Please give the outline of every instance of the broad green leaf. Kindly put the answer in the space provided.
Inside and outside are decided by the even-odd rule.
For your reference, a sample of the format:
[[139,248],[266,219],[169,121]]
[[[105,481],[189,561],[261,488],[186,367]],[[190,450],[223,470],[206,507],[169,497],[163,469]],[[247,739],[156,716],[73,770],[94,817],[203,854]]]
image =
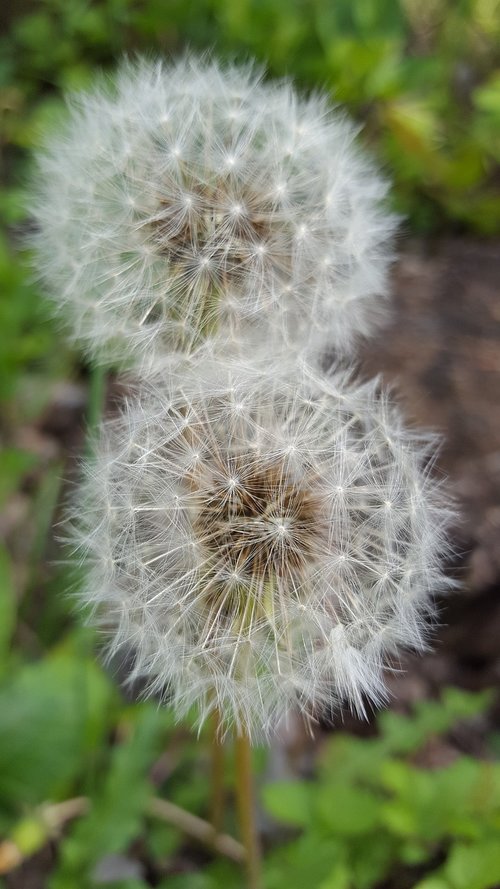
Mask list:
[[267,809],[271,815],[284,823],[299,826],[305,826],[311,823],[311,804],[313,796],[313,789],[305,782],[282,781],[265,786],[262,791],[262,798]]
[[399,836],[435,841],[451,836],[476,837],[481,835],[481,831],[493,826],[500,815],[500,768],[495,763],[481,763],[466,757],[460,757],[451,766],[431,771],[417,769],[403,762],[389,761],[384,764],[382,772],[383,783],[392,796],[382,804],[381,815],[383,822],[392,833]]
[[23,667],[14,677],[0,687],[0,710],[2,717],[0,736],[0,798],[4,806],[17,810],[24,806],[36,805],[48,798],[59,799],[69,784],[85,767],[83,757],[101,737],[106,727],[109,708],[113,693],[111,685],[92,659],[80,660],[66,654],[58,654],[41,662]]
[[310,832],[284,848],[278,849],[270,855],[266,863],[266,889],[304,889],[304,887],[316,887],[331,874],[332,868],[345,859],[346,849],[342,842],[337,839],[327,838],[316,833]]
[[482,841],[472,845],[456,844],[453,848],[444,868],[444,873],[453,889],[496,889],[500,880],[500,844],[498,834],[494,839]]
[[370,832],[376,827],[379,819],[380,803],[376,796],[369,791],[360,789],[353,785],[345,784],[338,781],[322,787],[317,790],[315,807],[322,824],[332,831],[334,836],[356,836]]
[[333,737],[322,753],[319,766],[319,772],[325,781],[338,779],[377,785],[380,784],[380,769],[387,756],[387,748],[382,739],[361,739],[345,734],[338,734]]

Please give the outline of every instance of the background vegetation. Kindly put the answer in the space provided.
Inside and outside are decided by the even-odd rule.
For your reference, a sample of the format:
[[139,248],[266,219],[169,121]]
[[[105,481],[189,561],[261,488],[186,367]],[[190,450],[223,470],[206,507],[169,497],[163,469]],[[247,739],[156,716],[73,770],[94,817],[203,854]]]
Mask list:
[[[87,398],[87,369],[67,350],[28,271],[29,259],[17,250],[20,233],[30,224],[25,186],[31,150],[63,114],[62,91],[86,86],[97,67],[110,67],[123,52],[175,53],[186,45],[237,58],[253,56],[265,62],[271,75],[291,75],[303,88],[324,87],[364,125],[364,138],[395,182],[394,203],[407,217],[406,230],[430,237],[449,231],[491,236],[500,231],[500,2],[494,0],[220,0],[40,0],[3,6],[4,37],[0,41],[1,186],[0,197],[0,425],[3,441],[0,487],[0,751],[0,882],[1,889],[91,889],[104,885],[117,889],[143,889],[151,885],[181,889],[211,889],[241,885],[240,872],[187,844],[182,835],[153,815],[152,798],[162,796],[203,815],[208,805],[207,745],[194,739],[154,704],[126,700],[109,672],[95,662],[96,639],[76,620],[67,590],[74,582],[52,538],[64,486],[81,446]],[[500,884],[500,769],[493,757],[499,741],[488,736],[490,697],[448,690],[440,704],[426,701],[412,718],[385,713],[368,739],[340,733],[319,744],[320,758],[307,781],[299,768],[293,781],[264,785],[263,804],[267,813],[292,831],[271,847],[266,867],[268,889],[365,889],[382,886],[391,889],[486,889]],[[424,753],[437,738],[448,738],[465,719],[482,728],[484,760],[457,754],[430,773]]]

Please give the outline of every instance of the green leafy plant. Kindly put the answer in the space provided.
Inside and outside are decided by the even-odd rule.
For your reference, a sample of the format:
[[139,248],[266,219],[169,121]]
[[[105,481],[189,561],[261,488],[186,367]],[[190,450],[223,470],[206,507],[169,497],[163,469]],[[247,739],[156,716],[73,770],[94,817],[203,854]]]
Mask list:
[[500,857],[497,840],[500,815],[500,764],[458,755],[447,766],[431,769],[418,766],[418,755],[429,745],[452,728],[456,721],[471,718],[485,710],[489,695],[473,695],[448,688],[439,702],[428,701],[419,703],[412,718],[388,712],[379,716],[379,736],[363,740],[340,733],[326,744],[315,781],[280,782],[264,788],[263,795],[267,809],[276,819],[301,831],[299,837],[271,855],[268,864],[268,889],[299,889],[305,884],[316,889],[371,889],[386,880],[389,886],[410,885],[416,889],[492,889],[500,878]]

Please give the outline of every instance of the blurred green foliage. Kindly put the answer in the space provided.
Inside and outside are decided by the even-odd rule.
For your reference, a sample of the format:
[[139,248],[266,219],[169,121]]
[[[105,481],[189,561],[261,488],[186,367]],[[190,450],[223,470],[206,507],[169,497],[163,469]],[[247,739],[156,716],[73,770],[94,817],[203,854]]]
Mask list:
[[493,889],[500,880],[500,847],[497,840],[500,823],[500,764],[457,755],[449,765],[429,769],[418,766],[418,755],[449,730],[457,719],[467,719],[484,709],[488,695],[470,695],[448,688],[439,702],[420,702],[412,719],[388,711],[378,718],[380,734],[374,739],[361,739],[339,734],[327,744],[314,782],[281,782],[264,788],[264,799],[270,812],[281,821],[302,830],[299,838],[270,855],[266,887],[273,889],[303,889],[304,884],[313,889],[371,889],[387,880],[391,886],[410,885],[415,889]]
[[[150,803],[153,796],[166,793],[169,799],[204,814],[208,798],[207,777],[200,779],[200,743],[174,726],[169,710],[150,703],[124,705],[111,679],[88,654],[90,639],[81,630],[49,653],[42,664],[26,666],[0,685],[0,702],[4,724],[0,745],[0,832],[27,858],[57,839],[59,852],[46,889],[98,889],[100,867],[113,856],[125,856],[131,847],[167,867],[169,859],[185,842],[176,829],[153,818]],[[340,732],[324,745],[315,779],[264,784],[262,795],[266,808],[277,820],[298,830],[297,837],[269,853],[265,861],[265,889],[370,889],[389,879],[389,885],[399,885],[397,876],[416,889],[494,889],[500,879],[498,832],[500,824],[500,764],[458,755],[447,765],[428,770],[418,766],[418,756],[456,725],[482,714],[491,702],[490,694],[473,694],[447,689],[440,702],[420,702],[412,717],[386,713],[378,718],[379,735],[365,740]],[[218,860],[204,868],[194,866],[165,880],[170,889],[240,889],[242,875],[235,866]],[[112,882],[114,889],[147,889],[147,881],[136,879]],[[64,825],[56,818],[68,802],[76,810]]]
[[85,86],[97,66],[110,67],[123,52],[175,53],[187,45],[195,49],[213,48],[220,56],[255,57],[264,63],[272,75],[290,75],[305,87],[324,87],[366,126],[365,136],[396,183],[396,199],[414,229],[432,231],[453,224],[486,234],[500,230],[500,189],[498,180],[500,149],[500,0],[289,0],[122,0],[42,0],[24,5],[24,14],[16,13],[9,32],[0,44],[0,97],[4,142],[19,149],[36,144],[39,127],[51,112],[61,89]]

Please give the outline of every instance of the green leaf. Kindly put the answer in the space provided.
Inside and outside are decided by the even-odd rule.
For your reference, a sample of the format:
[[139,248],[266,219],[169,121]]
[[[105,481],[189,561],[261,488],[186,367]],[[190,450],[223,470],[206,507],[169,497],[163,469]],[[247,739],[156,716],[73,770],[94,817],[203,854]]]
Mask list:
[[329,828],[337,836],[356,836],[370,832],[376,827],[379,817],[380,803],[376,796],[369,791],[360,789],[352,785],[335,782],[325,787],[321,787],[317,793],[316,806],[322,824]]
[[378,721],[387,749],[395,753],[408,753],[418,750],[429,737],[447,732],[457,721],[470,718],[483,712],[489,707],[492,698],[489,692],[474,694],[455,689],[445,689],[439,701],[421,701],[415,707],[414,713],[409,717],[389,711],[380,714]]
[[460,757],[451,766],[430,772],[414,768],[402,762],[390,761],[384,764],[382,778],[386,788],[393,794],[382,806],[381,817],[387,828],[397,836],[420,839],[435,842],[449,836],[478,837],[481,832],[493,825],[500,814],[500,769],[496,763],[481,763],[465,757]]
[[269,813],[274,817],[284,823],[300,827],[309,825],[311,821],[311,804],[313,789],[307,784],[303,782],[282,781],[265,786],[262,791],[262,798]]
[[2,715],[2,730],[0,734],[0,798],[4,806],[17,810],[24,806],[35,805],[48,798],[57,799],[63,795],[68,785],[83,768],[82,756],[103,736],[112,695],[112,686],[92,659],[80,660],[67,654],[58,653],[44,661],[22,668],[13,679],[0,688],[0,711]]
[[350,871],[344,863],[340,862],[335,864],[330,875],[318,885],[318,889],[351,889],[352,884]]
[[[469,692],[456,688],[450,687],[443,690],[441,694],[441,706],[449,717],[455,720],[468,719],[481,714],[485,712],[491,704],[493,699],[493,692],[488,690],[481,692]],[[437,705],[439,708],[439,701]]]
[[380,785],[380,767],[387,757],[387,745],[379,739],[360,739],[349,735],[339,734],[333,737],[322,754],[320,765],[320,774],[324,781],[339,779],[376,785]]
[[495,71],[489,80],[474,91],[474,101],[476,105],[481,111],[490,113],[496,119],[500,120],[500,71]]
[[278,849],[270,855],[265,863],[266,889],[304,889],[304,887],[315,887],[330,876],[333,869],[340,861],[345,862],[345,846],[339,841],[330,837],[326,839],[316,833],[310,832],[284,848]]
[[454,889],[495,889],[500,881],[500,844],[497,836],[493,839],[483,841],[473,845],[457,844],[452,849],[444,868],[444,873]]

